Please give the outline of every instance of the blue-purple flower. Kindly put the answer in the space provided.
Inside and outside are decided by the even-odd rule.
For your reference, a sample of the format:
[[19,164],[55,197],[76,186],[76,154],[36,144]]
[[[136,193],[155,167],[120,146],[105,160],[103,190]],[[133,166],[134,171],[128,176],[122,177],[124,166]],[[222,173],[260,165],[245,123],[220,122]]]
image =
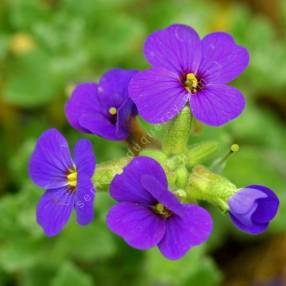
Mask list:
[[89,140],[83,139],[79,140],[75,146],[74,151],[74,160],[72,159],[67,141],[56,129],[49,129],[42,134],[38,140],[29,163],[29,175],[35,184],[46,190],[39,202],[37,208],[37,221],[41,226],[47,236],[53,236],[57,234],[62,230],[69,219],[74,208],[77,215],[77,222],[81,225],[85,225],[91,223],[94,217],[93,204],[95,196],[95,191],[91,179],[94,173],[96,160],[92,150],[92,145]]
[[104,74],[101,78],[98,84],[89,82],[79,84],[73,92],[65,107],[65,113],[68,120],[72,127],[82,132],[95,134],[109,140],[123,140],[127,138],[129,133],[128,124],[130,117],[136,115],[137,110],[134,104],[128,94],[128,85],[131,78],[137,72],[134,70],[112,69]]
[[253,234],[259,234],[267,230],[269,223],[275,216],[278,210],[279,204],[279,200],[275,193],[270,189],[264,186],[258,185],[251,185],[241,189],[237,192],[230,198],[228,202],[229,208],[229,214],[233,223],[241,230],[248,233]]
[[203,243],[210,235],[212,228],[212,220],[208,212],[202,208],[198,206],[190,204],[183,204],[179,202],[174,194],[168,190],[167,178],[160,164],[148,157],[137,157],[125,168],[122,174],[116,176],[111,183],[110,191],[111,195],[118,203],[110,209],[107,219],[107,223],[110,229],[125,240],[132,247],[142,250],[158,246],[162,254],[169,259],[178,259],[184,255],[191,247]]
[[246,49],[236,44],[234,40],[229,34],[221,32],[211,33],[201,40],[195,30],[188,26],[179,24],[174,24],[165,29],[154,32],[146,40],[144,49],[145,57],[153,68],[137,73],[131,81],[129,87],[129,94],[137,106],[139,114],[147,121],[153,123],[161,123],[169,120],[179,113],[188,102],[194,117],[206,124],[216,126],[224,124],[238,116],[244,110],[245,102],[243,96],[238,89],[226,85],[239,76],[249,64],[249,56]]

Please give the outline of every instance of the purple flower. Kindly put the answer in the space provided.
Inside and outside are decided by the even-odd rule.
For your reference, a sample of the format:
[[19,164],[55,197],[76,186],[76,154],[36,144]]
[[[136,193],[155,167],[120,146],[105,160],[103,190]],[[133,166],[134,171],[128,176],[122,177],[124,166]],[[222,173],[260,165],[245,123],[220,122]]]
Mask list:
[[272,190],[264,186],[256,185],[252,185],[241,189],[230,198],[228,202],[229,206],[229,214],[234,224],[241,230],[248,233],[253,234],[258,234],[264,232],[268,227],[269,223],[275,216],[277,212],[279,204],[279,199]]
[[46,190],[39,202],[37,208],[37,221],[41,226],[47,236],[53,236],[57,234],[62,230],[69,219],[73,209],[75,209],[77,216],[77,222],[81,225],[90,224],[94,216],[93,207],[93,203],[95,195],[95,190],[92,183],[91,178],[94,172],[96,163],[92,148],[90,141],[83,139],[79,140],[75,146],[74,151],[74,160],[72,160],[68,144],[64,137],[55,129],[51,129],[44,132],[38,140],[29,163],[29,175],[35,184]]
[[184,255],[190,248],[203,242],[207,239],[211,232],[212,228],[212,220],[208,212],[199,206],[188,204],[183,204],[178,201],[174,194],[168,190],[167,178],[161,166],[153,159],[146,157],[137,157],[125,168],[122,174],[116,176],[112,181],[110,190],[111,196],[119,202],[111,208],[107,218],[107,223],[110,229],[125,240],[132,247],[143,250],[151,248],[157,245],[163,255],[169,259],[178,259]]
[[127,138],[128,134],[128,121],[130,117],[136,115],[137,111],[136,107],[129,97],[128,92],[128,85],[131,77],[137,72],[133,70],[113,69],[103,75],[98,84],[94,83],[80,83],[75,89],[71,97],[66,104],[65,109],[66,116],[71,126],[82,132],[95,134],[109,140],[123,140]]
[[208,125],[219,126],[237,117],[244,110],[245,102],[240,91],[226,84],[238,77],[249,64],[249,56],[246,49],[237,45],[231,36],[226,33],[218,32],[209,34],[201,40],[195,30],[188,26],[177,24],[153,33],[146,40],[144,49],[145,57],[152,66],[149,70],[140,72],[134,76],[129,85],[129,94],[137,106],[139,114],[147,121],[154,123],[159,123],[167,121],[174,117],[189,102],[193,116]]

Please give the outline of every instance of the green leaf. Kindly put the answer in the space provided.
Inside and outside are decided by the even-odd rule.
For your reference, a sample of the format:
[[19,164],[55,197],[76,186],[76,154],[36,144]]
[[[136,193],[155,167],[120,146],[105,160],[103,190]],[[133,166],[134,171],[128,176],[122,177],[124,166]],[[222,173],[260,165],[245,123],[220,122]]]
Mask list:
[[67,257],[71,257],[80,261],[91,262],[97,259],[102,259],[110,257],[115,251],[115,247],[113,239],[112,234],[103,223],[96,219],[92,224],[82,227],[79,226],[75,221],[76,220],[71,220],[69,224],[66,228],[57,239],[57,243],[54,247],[53,252],[54,257],[58,260],[62,260]]
[[62,266],[59,270],[56,276],[52,281],[51,286],[68,286],[72,285],[83,286],[93,286],[92,279],[86,274],[84,272],[74,265],[70,263],[66,263],[62,265]]
[[[174,286],[191,285],[205,285],[200,282],[204,281],[202,275],[203,272],[209,272],[209,277],[210,281],[215,282],[214,284],[205,284],[208,285],[219,285],[217,283],[220,279],[220,274],[218,270],[212,262],[204,256],[204,245],[192,248],[184,257],[176,261],[168,260],[164,258],[157,248],[151,250],[146,253],[145,266],[146,271],[147,279],[150,285],[170,285]],[[188,283],[188,281],[197,281],[194,284]]]
[[212,286],[221,285],[220,283],[222,279],[222,275],[213,261],[209,258],[205,258],[200,261],[200,265],[196,269],[192,271],[192,273],[184,284],[184,286],[195,285]]
[[48,103],[53,97],[57,95],[57,84],[54,79],[50,69],[50,57],[40,51],[35,51],[28,54],[22,55],[17,58],[12,67],[4,93],[4,100],[8,103],[18,106],[25,107],[34,107]]

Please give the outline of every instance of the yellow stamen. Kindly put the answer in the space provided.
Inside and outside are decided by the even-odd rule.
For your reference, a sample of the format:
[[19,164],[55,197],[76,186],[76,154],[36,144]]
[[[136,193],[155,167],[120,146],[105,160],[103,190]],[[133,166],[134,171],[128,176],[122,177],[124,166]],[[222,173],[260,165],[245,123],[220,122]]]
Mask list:
[[169,218],[172,214],[163,204],[159,203],[157,203],[154,208],[155,212],[161,216],[165,218]]
[[117,108],[113,107],[110,107],[108,111],[111,115],[116,115],[117,113]]
[[185,88],[186,88],[188,92],[192,93],[196,92],[199,85],[199,82],[196,76],[192,73],[188,73],[186,76],[185,83],[184,81]]
[[77,185],[77,171],[75,170],[70,170],[70,171],[67,175],[67,177],[68,185],[73,188],[75,188]]

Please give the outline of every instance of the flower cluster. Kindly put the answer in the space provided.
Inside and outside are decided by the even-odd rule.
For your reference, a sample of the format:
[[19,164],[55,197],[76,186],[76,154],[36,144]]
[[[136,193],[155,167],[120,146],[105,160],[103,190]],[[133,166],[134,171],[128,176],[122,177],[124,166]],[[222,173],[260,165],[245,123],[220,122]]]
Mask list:
[[[60,132],[55,129],[46,130],[38,140],[29,163],[29,174],[34,183],[45,190],[37,208],[37,221],[47,236],[55,236],[64,228],[74,208],[80,225],[90,224],[94,217],[94,207],[95,189],[102,190],[109,186],[111,196],[116,202],[107,215],[107,224],[111,231],[124,239],[129,246],[142,250],[157,246],[162,254],[169,259],[178,259],[185,255],[189,249],[206,241],[212,232],[212,218],[206,209],[197,204],[201,201],[205,201],[219,208],[224,213],[228,213],[231,220],[238,229],[251,234],[257,234],[265,232],[278,210],[279,200],[271,189],[258,185],[239,188],[210,168],[201,165],[205,158],[217,149],[212,145],[202,142],[194,147],[188,145],[191,128],[191,117],[211,126],[220,126],[239,116],[244,109],[245,103],[243,96],[239,90],[227,85],[244,71],[249,63],[249,56],[246,49],[236,44],[230,35],[222,32],[212,33],[201,39],[193,28],[185,25],[177,24],[151,34],[145,42],[144,54],[152,68],[142,71],[118,69],[113,69],[105,73],[97,83],[88,82],[77,85],[65,106],[65,113],[68,121],[72,127],[81,132],[94,134],[108,140],[125,141],[129,144],[134,140],[142,144],[145,134],[139,124],[133,125],[138,115],[148,122],[155,124],[172,120],[164,138],[159,144],[142,146],[134,158],[128,157],[115,161],[98,164],[95,172],[96,161],[92,149],[92,143],[86,139],[80,139],[75,146],[73,159],[67,142]],[[221,163],[225,160],[215,160]]]

